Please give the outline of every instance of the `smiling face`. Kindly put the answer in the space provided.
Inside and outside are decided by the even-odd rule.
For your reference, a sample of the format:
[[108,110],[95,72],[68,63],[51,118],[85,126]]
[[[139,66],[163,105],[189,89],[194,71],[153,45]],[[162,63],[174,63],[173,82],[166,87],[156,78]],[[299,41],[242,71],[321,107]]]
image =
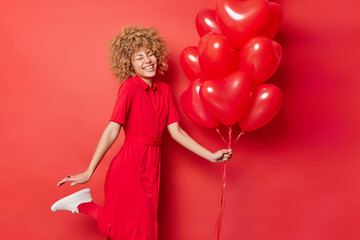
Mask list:
[[157,59],[154,54],[153,51],[147,49],[143,49],[138,51],[134,54],[134,55],[131,62],[135,73],[140,77],[145,80],[151,80],[151,78],[155,76],[157,67]]

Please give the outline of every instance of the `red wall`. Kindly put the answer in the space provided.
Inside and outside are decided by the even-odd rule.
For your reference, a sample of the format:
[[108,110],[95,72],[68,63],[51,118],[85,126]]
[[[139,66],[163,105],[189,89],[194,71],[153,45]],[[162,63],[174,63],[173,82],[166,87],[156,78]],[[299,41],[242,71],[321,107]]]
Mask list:
[[[103,203],[103,184],[107,166],[121,144],[122,137],[108,154],[90,182],[84,186],[58,188],[55,183],[64,176],[80,172],[86,168],[100,136],[110,117],[118,86],[110,72],[107,57],[107,43],[123,26],[138,24],[157,27],[168,43],[170,68],[166,78],[171,87],[178,107],[180,94],[186,89],[189,83],[179,65],[178,57],[181,50],[187,46],[197,44],[198,38],[193,20],[200,9],[215,6],[216,0],[148,1],[143,0],[121,1],[17,1],[0,2],[0,112],[0,155],[0,233],[1,239],[105,239],[97,232],[95,222],[83,215],[75,216],[67,212],[52,213],[49,208],[55,200],[84,187],[91,187],[96,202]],[[360,197],[359,130],[360,45],[360,20],[358,0],[333,1],[278,0],[285,14],[277,39],[283,47],[283,57],[281,65],[274,77],[268,81],[279,86],[284,94],[283,106],[275,119],[263,128],[243,136],[233,149],[234,155],[228,166],[227,196],[222,239],[330,240],[359,239],[360,206],[358,202]],[[165,134],[160,215],[160,239],[183,240],[205,240],[213,238],[213,231],[219,210],[221,182],[221,166],[209,163],[180,147]],[[191,122],[180,110],[183,128],[198,141],[212,150],[225,146],[214,130],[207,130]]]

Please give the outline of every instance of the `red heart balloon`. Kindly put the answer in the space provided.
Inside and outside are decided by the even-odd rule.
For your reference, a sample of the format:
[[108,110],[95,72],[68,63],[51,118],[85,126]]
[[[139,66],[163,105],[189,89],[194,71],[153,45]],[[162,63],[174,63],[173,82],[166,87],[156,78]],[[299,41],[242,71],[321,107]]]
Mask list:
[[282,95],[281,91],[277,86],[270,84],[264,84],[256,87],[253,92],[251,101],[244,115],[239,122],[240,125],[243,131],[251,131],[259,128],[263,126],[273,119],[278,112],[280,108],[282,101]]
[[251,39],[244,45],[239,54],[239,62],[238,69],[247,72],[253,79],[255,86],[262,83],[272,76],[277,69],[281,60],[282,54],[282,49],[279,43],[273,40],[266,39],[266,37],[258,36]]
[[270,18],[271,14],[271,10],[270,3],[266,0],[218,0],[216,8],[216,13],[218,21],[224,35],[229,38],[229,39],[237,49],[240,49],[244,43],[248,41],[251,38],[259,34],[261,31],[267,24]]
[[222,35],[222,33],[218,24],[218,22],[216,18],[216,13],[214,9],[203,9],[197,14],[196,19],[196,27],[197,31],[200,36],[201,37],[207,33],[212,32]]
[[183,92],[180,98],[180,103],[183,110],[188,117],[200,125],[207,128],[214,128],[219,125],[219,121],[215,118],[203,104],[201,101],[199,93],[202,82],[200,79],[198,79],[192,82],[191,82],[187,90]]
[[271,15],[268,23],[265,27],[258,35],[264,36],[270,39],[273,39],[277,33],[280,27],[280,25],[282,18],[282,11],[279,4],[278,4],[274,2],[270,2],[271,10]]
[[247,106],[250,100],[252,88],[253,88],[252,81],[249,75],[245,72],[240,71],[236,71],[226,77],[222,79],[205,81],[200,89],[200,95],[201,99],[204,104],[214,115],[220,122],[227,126],[232,125],[239,120]]
[[237,67],[238,58],[236,50],[232,45],[229,40],[225,37],[217,34],[211,33],[207,33],[200,39],[199,44],[199,59],[200,65],[206,76],[211,79],[216,79],[224,77],[235,70]]
[[201,69],[199,62],[199,57],[198,48],[194,46],[191,46],[186,48],[181,52],[180,57],[180,64],[183,70],[186,75],[191,81],[195,80],[199,78],[203,78],[206,76],[205,75]]

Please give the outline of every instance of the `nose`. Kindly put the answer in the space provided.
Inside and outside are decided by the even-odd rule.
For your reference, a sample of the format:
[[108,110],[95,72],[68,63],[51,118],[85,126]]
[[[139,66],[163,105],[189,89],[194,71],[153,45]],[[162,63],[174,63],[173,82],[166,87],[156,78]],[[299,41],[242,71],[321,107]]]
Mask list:
[[144,58],[146,64],[147,63],[151,62],[150,57],[148,57],[147,54]]

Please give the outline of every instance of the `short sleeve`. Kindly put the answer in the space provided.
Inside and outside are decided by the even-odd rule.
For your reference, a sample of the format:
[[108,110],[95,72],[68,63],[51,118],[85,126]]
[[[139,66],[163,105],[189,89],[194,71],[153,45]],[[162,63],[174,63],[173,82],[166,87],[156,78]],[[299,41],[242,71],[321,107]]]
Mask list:
[[111,116],[110,121],[116,122],[120,124],[124,125],[127,117],[132,106],[134,96],[135,92],[135,86],[131,81],[127,80],[125,80],[120,87],[118,93],[117,99]]
[[173,101],[172,95],[169,89],[168,94],[168,98],[169,108],[167,120],[167,125],[169,125],[176,122],[180,121],[180,119],[177,110]]

